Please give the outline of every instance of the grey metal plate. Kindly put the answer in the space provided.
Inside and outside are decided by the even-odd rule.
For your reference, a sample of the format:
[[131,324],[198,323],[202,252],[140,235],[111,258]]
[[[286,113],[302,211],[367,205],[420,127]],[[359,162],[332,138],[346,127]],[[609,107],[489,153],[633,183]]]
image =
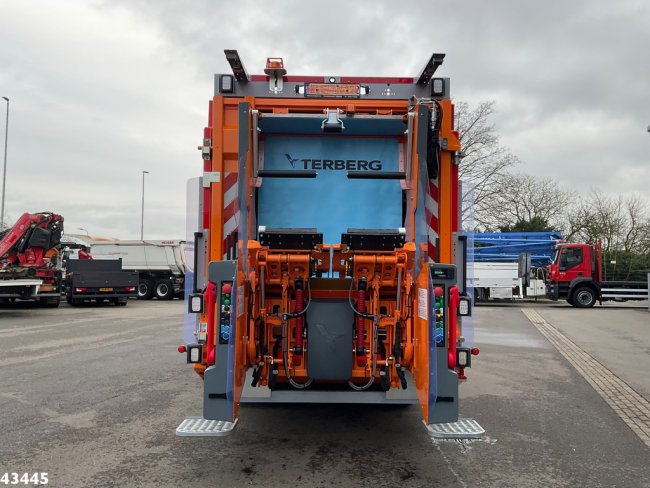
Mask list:
[[189,416],[176,428],[176,435],[185,437],[224,436],[230,434],[236,426],[238,419],[233,422],[213,420],[209,420],[199,416]]
[[353,344],[352,326],[354,319],[354,314],[347,299],[343,300],[321,300],[313,299],[307,312],[308,332],[309,336],[308,351],[308,371],[309,377],[315,380],[347,380],[352,376],[353,360],[352,344]]
[[274,391],[269,395],[265,397],[259,396],[254,396],[242,397],[242,403],[307,403],[330,404],[406,404],[413,405],[418,403],[417,398],[404,397],[389,397],[386,393],[378,391],[365,391],[361,392],[349,391],[316,391],[285,390],[283,391]]
[[271,390],[267,387],[251,387],[252,375],[252,369],[248,370],[241,399],[241,403],[293,403],[348,404],[418,404],[418,398],[414,386],[414,381],[409,371],[404,371],[409,387],[405,390],[393,388],[387,392],[373,391],[365,391],[359,392],[348,390],[344,391],[300,390]]
[[462,418],[455,422],[425,425],[429,433],[433,438],[440,439],[477,439],[482,438],[485,434],[485,430],[473,419]]

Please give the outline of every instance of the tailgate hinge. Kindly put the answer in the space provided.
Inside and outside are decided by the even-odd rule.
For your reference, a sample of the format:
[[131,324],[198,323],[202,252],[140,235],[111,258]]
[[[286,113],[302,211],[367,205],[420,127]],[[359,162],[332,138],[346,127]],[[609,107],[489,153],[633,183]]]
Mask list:
[[202,184],[203,188],[208,188],[210,187],[212,183],[217,183],[221,181],[220,176],[220,172],[205,172],[203,173]]

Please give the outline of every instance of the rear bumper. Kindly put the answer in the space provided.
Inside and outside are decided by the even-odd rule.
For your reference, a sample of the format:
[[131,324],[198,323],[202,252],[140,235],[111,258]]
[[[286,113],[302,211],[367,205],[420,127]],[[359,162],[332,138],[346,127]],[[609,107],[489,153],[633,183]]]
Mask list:
[[9,284],[5,282],[0,287],[0,298],[8,298],[31,299],[35,298],[38,288],[39,284]]
[[69,298],[76,299],[87,300],[94,299],[99,299],[122,298],[137,298],[137,292],[133,293],[75,293],[71,294]]
[[53,292],[41,292],[37,293],[36,297],[39,298],[59,297],[61,296],[61,292],[59,291],[55,291]]

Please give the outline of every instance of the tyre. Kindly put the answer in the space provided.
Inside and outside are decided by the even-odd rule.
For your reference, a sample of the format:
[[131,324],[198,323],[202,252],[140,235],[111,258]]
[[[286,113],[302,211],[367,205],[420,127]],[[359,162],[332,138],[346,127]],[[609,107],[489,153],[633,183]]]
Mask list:
[[153,295],[154,291],[154,284],[151,280],[147,279],[141,279],[138,288],[138,298],[144,300],[151,299]]
[[595,291],[591,288],[587,287],[579,287],[572,293],[571,300],[573,301],[573,305],[579,308],[588,308],[593,307],[596,301],[596,295]]
[[39,302],[41,307],[48,308],[56,308],[59,306],[60,302],[60,298],[58,297],[50,297],[46,298],[41,298]]
[[572,297],[566,300],[570,305],[575,306],[575,302],[574,302]]
[[172,300],[174,293],[173,285],[169,279],[161,279],[156,282],[155,289],[155,295],[158,299],[165,300]]

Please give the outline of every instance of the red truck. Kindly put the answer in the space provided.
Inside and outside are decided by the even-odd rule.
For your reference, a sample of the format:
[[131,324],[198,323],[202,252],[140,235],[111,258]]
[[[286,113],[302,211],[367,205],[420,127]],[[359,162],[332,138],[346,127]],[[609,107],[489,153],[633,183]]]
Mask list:
[[574,307],[583,308],[591,307],[597,302],[612,300],[622,301],[631,300],[648,300],[648,281],[602,281],[603,262],[602,255],[602,245],[599,240],[596,244],[580,244],[562,243],[557,245],[553,261],[548,267],[547,280],[547,294],[550,299],[555,300],[564,299]]
[[32,300],[46,307],[59,307],[61,292],[61,272],[58,265],[58,248],[63,230],[63,217],[50,212],[41,212],[36,214],[24,213],[10,229],[0,232],[0,303],[12,303],[17,300]]

